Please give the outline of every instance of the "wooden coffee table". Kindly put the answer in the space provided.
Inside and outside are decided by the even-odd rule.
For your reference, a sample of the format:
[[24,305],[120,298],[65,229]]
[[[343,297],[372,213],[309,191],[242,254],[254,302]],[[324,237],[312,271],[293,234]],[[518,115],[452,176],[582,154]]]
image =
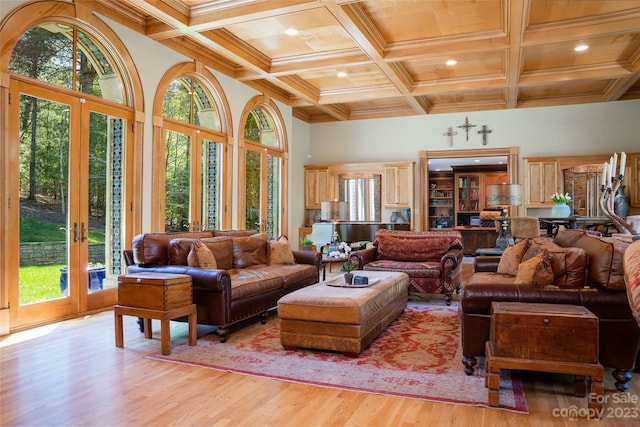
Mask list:
[[594,417],[601,417],[603,406],[603,367],[598,361],[598,318],[585,307],[572,305],[552,304],[493,302],[490,339],[486,344],[486,385],[488,389],[488,402],[490,406],[499,406],[500,369],[510,369],[538,371],[576,375],[576,394],[583,397],[589,389],[588,405]]

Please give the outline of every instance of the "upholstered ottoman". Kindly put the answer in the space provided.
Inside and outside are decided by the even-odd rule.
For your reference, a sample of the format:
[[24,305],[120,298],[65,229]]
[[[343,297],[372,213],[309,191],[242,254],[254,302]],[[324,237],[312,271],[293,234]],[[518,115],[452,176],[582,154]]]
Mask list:
[[281,298],[278,302],[278,314],[281,320],[281,343],[285,349],[294,350],[299,347],[341,352],[349,356],[356,356],[374,340],[405,308],[408,300],[408,275],[404,273],[386,272],[358,271],[356,275],[368,277],[370,282],[376,282],[367,287],[342,287],[328,286],[328,281],[300,289]]

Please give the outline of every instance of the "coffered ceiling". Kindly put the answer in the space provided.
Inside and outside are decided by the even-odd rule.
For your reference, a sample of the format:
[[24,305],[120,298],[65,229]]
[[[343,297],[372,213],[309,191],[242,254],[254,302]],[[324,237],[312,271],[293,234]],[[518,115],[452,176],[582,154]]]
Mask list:
[[[292,107],[294,116],[309,123],[346,120],[604,102],[640,98],[640,0],[247,0],[97,0],[91,3],[94,10]],[[579,44],[589,46],[585,51],[574,51]],[[284,34],[287,29],[297,29],[297,35]],[[458,61],[455,65],[446,65],[448,60]]]

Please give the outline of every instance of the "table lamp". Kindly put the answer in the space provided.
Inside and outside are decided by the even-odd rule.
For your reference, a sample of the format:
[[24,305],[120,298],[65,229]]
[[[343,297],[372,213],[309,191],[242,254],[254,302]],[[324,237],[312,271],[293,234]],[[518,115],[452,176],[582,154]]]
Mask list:
[[500,226],[498,230],[498,236],[496,242],[496,249],[504,251],[508,245],[513,240],[511,234],[511,223],[510,219],[506,214],[506,208],[513,206],[518,206],[522,204],[522,188],[520,184],[492,184],[487,186],[487,206],[492,207],[502,207],[502,215],[494,220],[500,221]]

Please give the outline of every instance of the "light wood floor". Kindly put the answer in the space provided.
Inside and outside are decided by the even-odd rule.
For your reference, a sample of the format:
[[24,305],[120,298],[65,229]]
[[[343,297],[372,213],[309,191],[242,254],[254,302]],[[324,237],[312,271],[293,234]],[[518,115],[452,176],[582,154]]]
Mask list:
[[[284,382],[153,360],[144,356],[160,351],[159,325],[154,321],[154,338],[146,341],[138,331],[135,317],[124,316],[124,349],[115,348],[113,311],[108,311],[7,336],[0,339],[0,425],[39,426],[43,425],[156,426],[174,425],[205,426],[429,426],[438,425],[493,426],[565,425],[634,426],[640,422],[640,389],[638,377],[633,379],[629,390],[623,394],[615,393],[610,368],[605,371],[605,417],[600,421],[577,418],[566,413],[571,409],[586,410],[586,399],[573,396],[572,377],[530,372],[523,373],[530,414],[521,414],[495,409],[438,403],[338,390]],[[172,343],[185,342],[187,335],[186,323],[172,322]],[[199,326],[199,335],[208,332],[210,328]]]

